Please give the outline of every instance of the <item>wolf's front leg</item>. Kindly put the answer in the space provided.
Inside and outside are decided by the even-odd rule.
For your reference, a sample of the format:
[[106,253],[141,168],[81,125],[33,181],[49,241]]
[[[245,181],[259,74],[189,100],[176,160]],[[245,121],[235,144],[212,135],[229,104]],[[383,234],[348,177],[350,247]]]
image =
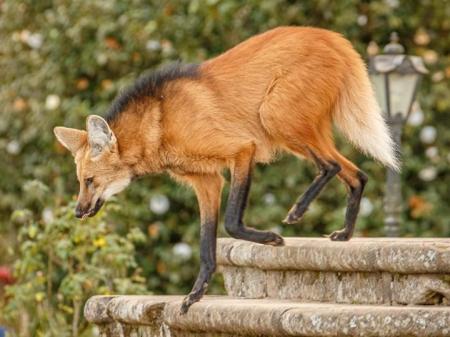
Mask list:
[[225,213],[225,228],[229,235],[235,238],[259,243],[268,245],[279,246],[285,245],[283,238],[274,232],[257,230],[253,228],[245,226],[243,222],[243,217],[246,206],[251,183],[251,173],[253,162],[254,149],[252,148],[247,151],[244,151],[237,156],[231,170],[232,180]]
[[209,283],[216,268],[216,256],[217,226],[219,211],[220,200],[223,182],[222,177],[218,174],[208,174],[210,175],[183,176],[182,179],[190,183],[193,187],[196,193],[200,209],[201,226],[200,237],[200,270],[195,283],[189,295],[183,301],[181,308],[181,313],[185,314],[192,304],[200,300],[205,293]]
[[185,314],[193,303],[197,302],[202,298],[206,291],[209,283],[216,268],[216,259],[215,255],[216,247],[216,235],[217,223],[211,223],[203,223],[201,229],[200,256],[201,264],[199,273],[192,289],[188,296],[184,298],[181,308],[181,313]]

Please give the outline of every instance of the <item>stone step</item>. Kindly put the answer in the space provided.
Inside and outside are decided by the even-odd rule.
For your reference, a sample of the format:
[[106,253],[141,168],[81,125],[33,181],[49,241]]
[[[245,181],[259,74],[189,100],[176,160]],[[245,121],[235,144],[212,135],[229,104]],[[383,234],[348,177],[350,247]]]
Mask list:
[[419,239],[355,238],[347,242],[334,242],[324,238],[287,238],[285,246],[275,247],[238,240],[223,238],[218,241],[217,256],[219,271],[223,273],[227,294],[234,297],[291,299],[335,303],[360,304],[383,304],[387,305],[406,304],[423,304],[450,305],[450,239]]
[[431,337],[450,336],[450,307],[440,306],[404,306],[356,305],[313,303],[300,303],[290,300],[256,299],[240,299],[217,296],[207,296],[192,306],[186,315],[180,315],[180,308],[183,297],[179,296],[94,296],[85,305],[85,316],[88,321],[98,325],[101,337],[130,337],[134,336],[157,337],[220,337],[243,336],[322,336],[396,336],[400,337],[425,336]]

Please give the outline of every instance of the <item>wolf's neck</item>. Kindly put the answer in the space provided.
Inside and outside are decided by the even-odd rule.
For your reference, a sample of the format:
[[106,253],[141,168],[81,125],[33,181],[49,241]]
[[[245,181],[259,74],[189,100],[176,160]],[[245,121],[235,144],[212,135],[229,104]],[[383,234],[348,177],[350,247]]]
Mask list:
[[128,165],[135,176],[140,176],[148,174],[161,172],[164,168],[163,161],[160,154],[161,146],[161,121],[160,103],[147,101],[148,102],[141,101],[127,111],[123,112],[119,118],[111,125],[113,131],[118,141],[119,147],[120,155],[125,165]]

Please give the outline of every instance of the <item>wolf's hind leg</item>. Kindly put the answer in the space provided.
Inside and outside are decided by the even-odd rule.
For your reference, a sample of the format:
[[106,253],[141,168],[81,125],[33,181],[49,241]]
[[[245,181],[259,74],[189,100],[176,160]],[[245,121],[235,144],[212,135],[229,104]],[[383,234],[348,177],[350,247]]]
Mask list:
[[313,159],[316,165],[320,171],[314,180],[305,192],[301,195],[297,201],[290,210],[287,215],[283,222],[288,224],[292,224],[298,222],[302,217],[308,208],[311,203],[319,194],[325,186],[341,169],[340,165],[337,162],[320,158],[311,150],[309,150],[310,157]]
[[367,175],[356,167],[356,166],[340,154],[338,152],[336,156],[337,161],[341,164],[343,169],[338,175],[341,181],[345,183],[348,188],[348,194],[349,192],[345,217],[344,228],[334,232],[329,235],[330,239],[334,241],[344,241],[349,240],[352,236],[354,231],[355,225],[359,211],[361,198],[368,179]]

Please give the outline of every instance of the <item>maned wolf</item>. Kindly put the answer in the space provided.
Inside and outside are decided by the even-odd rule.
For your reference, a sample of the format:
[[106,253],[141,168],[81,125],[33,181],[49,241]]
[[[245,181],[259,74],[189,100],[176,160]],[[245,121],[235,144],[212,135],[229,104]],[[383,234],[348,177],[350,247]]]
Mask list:
[[192,186],[197,196],[200,209],[201,233],[200,272],[191,292],[185,299],[181,311],[186,312],[190,306],[202,297],[216,267],[216,234],[223,180],[220,172],[227,167],[231,172],[231,186],[224,218],[226,230],[232,237],[270,245],[283,245],[283,238],[273,232],[256,230],[245,226],[242,220],[250,186],[251,170],[256,163],[269,163],[278,151],[287,151],[299,157],[312,160],[321,171],[310,186],[293,206],[283,222],[290,224],[299,221],[312,201],[336,174],[348,188],[349,196],[344,228],[331,234],[330,240],[349,240],[352,236],[362,193],[368,177],[337,151],[332,138],[332,121],[357,148],[388,166],[398,170],[392,141],[374,96],[364,63],[350,43],[339,34],[322,29],[294,27],[281,27],[253,37],[222,54],[199,65],[174,65],[138,79],[134,85],[118,95],[105,118],[93,115],[87,118],[87,131],[60,127],[53,129],[57,138],[75,157],[80,190],[75,215],[79,218],[95,215],[106,199],[124,189],[134,177],[166,171],[177,180]]

